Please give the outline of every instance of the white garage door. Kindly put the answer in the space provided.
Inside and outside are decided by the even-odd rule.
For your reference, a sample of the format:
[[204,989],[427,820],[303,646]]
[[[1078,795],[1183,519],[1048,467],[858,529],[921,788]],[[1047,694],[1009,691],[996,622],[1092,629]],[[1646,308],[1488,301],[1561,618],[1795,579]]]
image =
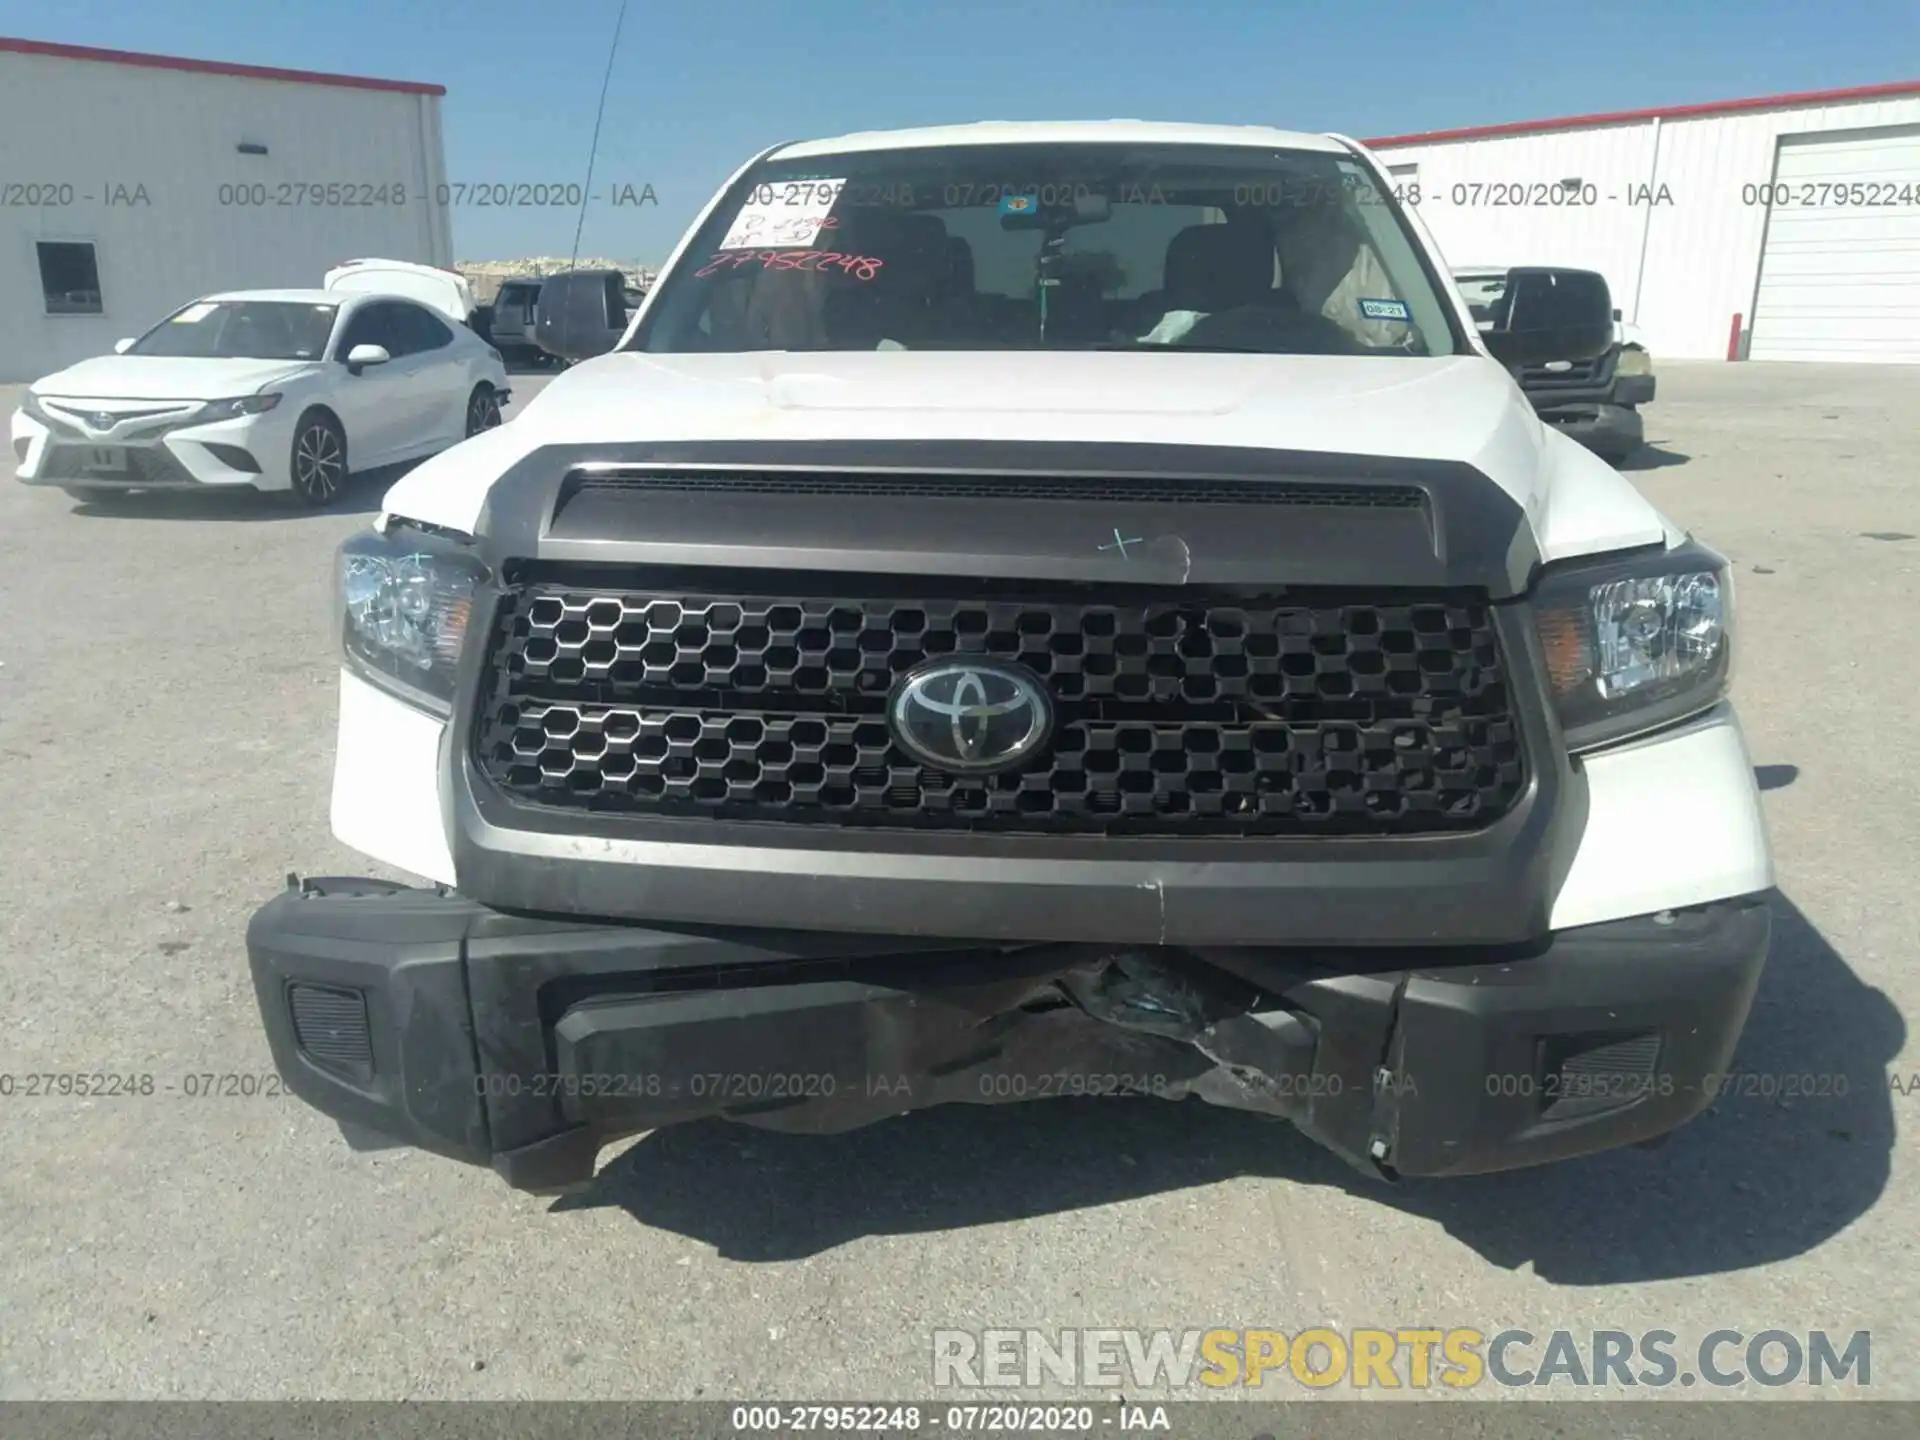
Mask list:
[[1769,215],[1749,352],[1752,359],[1920,363],[1920,125],[1780,139]]

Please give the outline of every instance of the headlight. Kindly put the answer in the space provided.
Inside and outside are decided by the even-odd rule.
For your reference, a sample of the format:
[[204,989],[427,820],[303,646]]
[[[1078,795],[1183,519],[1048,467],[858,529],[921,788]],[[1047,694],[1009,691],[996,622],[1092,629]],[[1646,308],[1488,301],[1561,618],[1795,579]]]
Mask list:
[[50,412],[45,409],[30,389],[21,394],[20,408],[27,414],[45,426],[66,431],[75,434],[79,433],[77,421]]
[[368,532],[350,538],[339,546],[337,564],[337,610],[346,665],[361,676],[436,714],[449,715],[475,591],[489,573],[465,544],[401,524],[384,533]]
[[194,418],[194,423],[212,423],[266,412],[276,407],[282,397],[277,393],[266,393],[211,401],[206,404]]
[[1638,347],[1628,347],[1621,351],[1616,368],[1616,374],[1624,376],[1634,376],[1649,375],[1653,373],[1651,358],[1648,352]]
[[1672,549],[1626,560],[1584,561],[1546,571],[1532,601],[1553,694],[1570,750],[1588,749],[1671,723],[1712,706],[1726,694],[1731,673],[1731,573],[1724,557],[1692,541]]

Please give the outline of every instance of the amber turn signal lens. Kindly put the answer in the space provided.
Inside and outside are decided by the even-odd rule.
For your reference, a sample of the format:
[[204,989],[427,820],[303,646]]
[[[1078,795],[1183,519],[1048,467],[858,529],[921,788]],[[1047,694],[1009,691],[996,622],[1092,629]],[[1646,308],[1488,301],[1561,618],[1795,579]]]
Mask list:
[[1537,626],[1545,654],[1548,674],[1555,696],[1572,695],[1591,679],[1593,672],[1593,652],[1586,627],[1578,611],[1569,608],[1543,610],[1537,617]]

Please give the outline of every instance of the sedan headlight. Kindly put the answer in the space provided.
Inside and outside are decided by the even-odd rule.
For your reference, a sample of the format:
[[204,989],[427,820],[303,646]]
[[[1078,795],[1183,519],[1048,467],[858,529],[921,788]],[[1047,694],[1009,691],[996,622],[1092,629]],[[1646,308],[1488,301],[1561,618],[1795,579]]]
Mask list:
[[366,679],[435,714],[450,715],[459,664],[476,591],[489,574],[467,544],[401,523],[383,532],[366,532],[341,543],[337,563],[337,606],[346,666]]
[[1626,347],[1620,353],[1616,367],[1616,374],[1623,376],[1633,376],[1652,375],[1653,369],[1650,354],[1640,347]]
[[1642,556],[1554,567],[1542,575],[1532,604],[1546,660],[1551,688],[1570,750],[1588,749],[1662,726],[1709,708],[1726,694],[1731,675],[1732,581],[1726,558],[1690,540],[1671,549]]
[[266,412],[277,406],[282,397],[277,393],[267,393],[209,401],[194,418],[194,423],[213,423]]
[[78,434],[78,425],[75,420],[52,413],[45,409],[33,391],[30,389],[23,392],[20,398],[20,407],[22,411],[45,426]]

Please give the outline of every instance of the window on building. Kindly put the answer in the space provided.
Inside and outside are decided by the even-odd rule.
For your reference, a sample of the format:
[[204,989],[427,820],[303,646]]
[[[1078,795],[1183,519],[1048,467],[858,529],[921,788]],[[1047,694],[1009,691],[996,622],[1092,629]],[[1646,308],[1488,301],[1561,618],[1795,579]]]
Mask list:
[[98,315],[104,312],[94,244],[90,242],[57,242],[41,241],[36,244],[46,314],[52,315]]

